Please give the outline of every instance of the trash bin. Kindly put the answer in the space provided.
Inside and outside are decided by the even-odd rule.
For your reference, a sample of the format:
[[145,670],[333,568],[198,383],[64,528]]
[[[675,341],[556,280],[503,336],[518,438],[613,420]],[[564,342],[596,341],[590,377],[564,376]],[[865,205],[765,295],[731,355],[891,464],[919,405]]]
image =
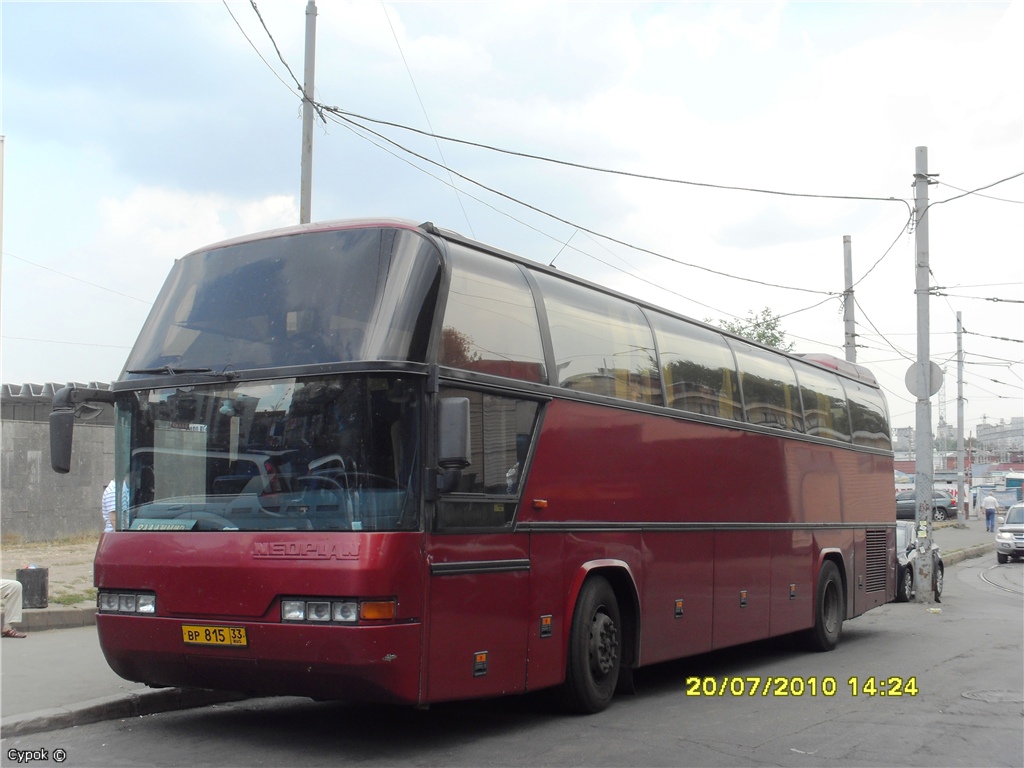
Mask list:
[[23,592],[23,608],[36,609],[48,608],[48,568],[26,568],[16,570],[16,579],[22,584]]

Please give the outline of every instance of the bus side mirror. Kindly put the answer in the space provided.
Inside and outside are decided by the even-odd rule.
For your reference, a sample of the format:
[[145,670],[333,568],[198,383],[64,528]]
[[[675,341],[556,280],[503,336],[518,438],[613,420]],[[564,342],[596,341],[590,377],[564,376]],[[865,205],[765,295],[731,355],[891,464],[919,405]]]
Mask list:
[[49,418],[51,468],[56,472],[66,474],[70,472],[73,432],[75,415],[73,410],[51,411]]
[[108,390],[68,386],[60,389],[54,396],[52,410],[49,418],[51,467],[56,473],[67,474],[70,470],[75,417],[94,418],[102,412],[102,405],[90,405],[90,403],[114,404],[114,393]]
[[471,461],[470,434],[470,411],[468,398],[461,397],[439,399],[438,420],[438,467],[443,470],[461,470],[469,466]]

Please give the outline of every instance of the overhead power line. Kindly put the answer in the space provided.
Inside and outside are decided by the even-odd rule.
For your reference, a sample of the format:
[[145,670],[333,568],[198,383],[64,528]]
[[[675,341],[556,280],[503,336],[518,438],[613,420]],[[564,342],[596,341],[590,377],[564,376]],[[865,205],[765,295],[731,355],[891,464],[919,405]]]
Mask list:
[[926,213],[932,207],[966,197],[966,196],[973,195],[983,190],[991,188],[1024,175],[1024,171],[1022,171],[986,185],[984,185],[973,190],[965,191],[961,194],[943,200],[939,200],[931,203],[925,208],[923,213]]
[[974,296],[959,294],[952,294],[943,292],[941,287],[932,287],[929,292],[934,296],[941,297],[950,297],[977,300],[999,303],[1005,303],[1024,304],[1024,300],[1012,299],[1006,299],[998,297],[988,297]]
[[[432,133],[434,130],[422,98],[403,50],[398,36],[383,0],[381,0],[380,5],[390,28],[403,63],[415,93],[425,120]],[[460,191],[455,184],[449,170],[449,176],[452,188],[455,192],[457,201],[461,209],[472,237],[476,237],[471,221],[461,198]],[[439,142],[436,138],[435,143],[440,157],[446,168],[447,162]]]
[[152,302],[115,290],[106,286],[88,281],[73,275],[68,274],[52,268],[20,257],[8,252],[4,252],[4,256],[10,257],[27,264],[57,274],[61,276],[119,296],[143,303],[147,305],[152,305]]
[[963,329],[963,334],[972,335],[990,339],[1010,342],[1024,344],[1024,340],[984,334],[974,332]]
[[[982,195],[975,192],[976,196],[981,197],[995,201],[1021,205],[1024,201],[1007,199],[988,195]],[[970,191],[953,185],[946,181],[935,180],[937,184],[947,186],[960,192],[970,193]]]
[[64,340],[44,339],[16,336],[4,334],[2,339],[26,341],[37,343],[59,344],[80,347],[88,347],[118,349],[131,349],[131,345],[121,345],[101,344],[90,342],[77,342]]
[[896,347],[885,335],[881,333],[875,324],[871,320],[858,301],[854,297],[855,306],[859,309],[860,313],[880,338],[895,352],[901,357],[911,362],[915,362],[913,356],[909,353]]
[[251,6],[256,14],[263,28],[271,42],[277,54],[279,59],[291,76],[298,90],[299,94],[303,94],[303,87],[284,58],[273,36],[270,32],[259,10],[255,0],[250,0]]
[[741,191],[782,196],[806,198],[892,202],[900,202],[910,208],[909,202],[900,198],[890,197],[861,196],[795,192],[693,181],[594,166],[520,151],[506,149],[478,142],[432,133],[394,122],[373,118],[326,105],[321,105],[323,110],[334,114],[342,119],[356,121],[361,120],[379,125],[385,125],[440,140],[478,148],[502,154],[585,170],[652,181],[732,191]]
[[[622,268],[564,241],[524,220],[498,208],[482,198],[462,190],[462,194],[541,236],[549,239],[561,246],[562,250],[569,249],[623,274],[682,299],[738,320],[740,316],[704,303],[636,273]],[[436,175],[421,167],[389,148],[378,143],[372,138],[359,134],[357,126],[342,124],[343,127],[416,170],[443,184],[452,186],[453,182]],[[621,260],[621,258],[595,240],[594,242]]]
[[287,82],[281,76],[266,59],[245,31],[241,24],[231,10],[226,0],[222,0],[222,3],[243,36],[267,67],[282,84],[292,93],[301,97],[301,89],[300,87],[298,95]]
[[552,213],[532,204],[488,186],[456,170],[444,166],[440,163],[410,149],[384,135],[348,118],[337,108],[323,107],[324,112],[334,115],[341,124],[348,124],[368,133],[412,156],[450,172],[462,179],[480,188],[562,223],[619,245],[677,264],[725,277],[768,287],[829,296],[839,296],[841,292],[827,291],[783,285],[732,274],[676,259],[656,251],[642,247],[600,232]]

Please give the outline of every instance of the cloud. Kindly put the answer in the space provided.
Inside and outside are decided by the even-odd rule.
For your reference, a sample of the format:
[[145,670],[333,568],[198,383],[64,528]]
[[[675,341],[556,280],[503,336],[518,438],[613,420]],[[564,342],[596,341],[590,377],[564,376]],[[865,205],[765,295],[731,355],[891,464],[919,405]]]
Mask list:
[[[293,196],[273,195],[257,198],[242,198],[213,193],[202,194],[151,186],[138,186],[123,196],[105,196],[96,203],[94,232],[91,237],[68,248],[63,256],[59,273],[15,261],[14,281],[4,280],[4,337],[3,364],[4,382],[110,381],[116,377],[174,260],[196,249],[231,237],[298,223],[298,204]],[[11,271],[5,262],[5,278]]]

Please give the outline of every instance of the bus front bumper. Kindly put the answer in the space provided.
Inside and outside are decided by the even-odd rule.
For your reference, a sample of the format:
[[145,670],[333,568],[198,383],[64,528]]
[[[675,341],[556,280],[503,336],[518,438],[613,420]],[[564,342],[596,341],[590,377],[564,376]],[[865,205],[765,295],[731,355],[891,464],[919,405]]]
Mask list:
[[[421,623],[349,626],[219,621],[108,614],[97,614],[97,628],[101,647],[110,667],[123,678],[156,687],[190,687],[241,692],[252,695],[284,695],[305,696],[320,700],[338,700],[420,704],[420,680]],[[246,645],[231,646],[186,643],[182,627],[244,628]]]

